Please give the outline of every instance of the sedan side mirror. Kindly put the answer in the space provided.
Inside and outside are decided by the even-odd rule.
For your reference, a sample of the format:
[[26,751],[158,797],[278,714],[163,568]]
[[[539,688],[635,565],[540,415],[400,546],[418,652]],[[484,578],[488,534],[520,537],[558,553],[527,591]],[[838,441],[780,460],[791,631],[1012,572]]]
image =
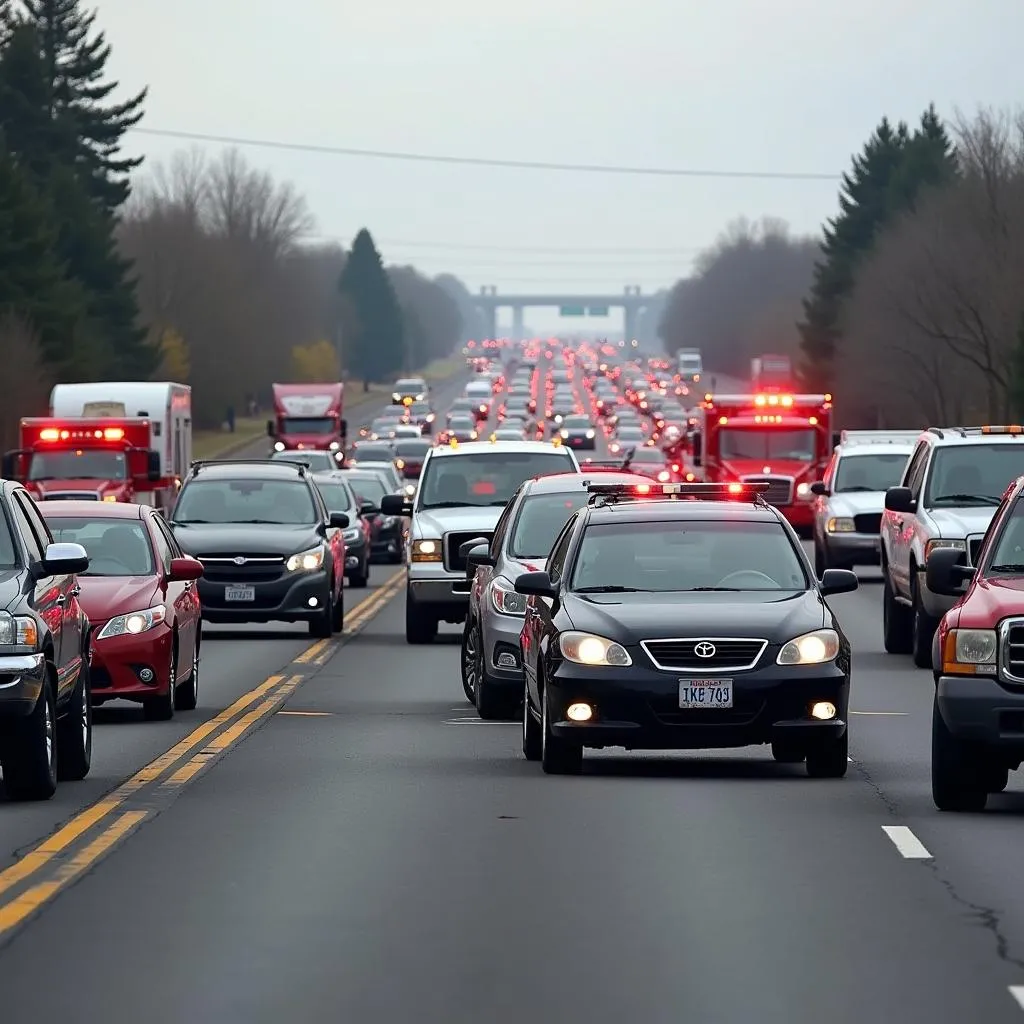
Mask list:
[[859,579],[854,571],[846,569],[827,569],[823,572],[819,585],[819,590],[823,596],[851,592],[859,589]]
[[202,563],[197,559],[188,556],[172,558],[168,575],[169,582],[188,582],[197,580],[203,577],[204,571]]
[[916,503],[911,490],[906,487],[899,486],[888,489],[885,496],[885,509],[896,513],[909,514],[915,511]]
[[330,512],[329,517],[328,524],[330,528],[339,529],[344,529],[348,528],[350,521],[349,516],[343,512]]
[[459,548],[459,557],[467,561],[473,551],[481,546],[489,546],[489,541],[484,537],[477,537],[461,544]]
[[964,592],[964,584],[972,579],[976,570],[966,564],[966,554],[963,550],[941,548],[932,552],[926,562],[926,577],[928,589],[943,596],[960,597]]
[[407,517],[412,515],[412,504],[407,499],[405,495],[399,494],[391,494],[383,496],[380,506],[380,511],[382,515],[389,516]]
[[558,589],[555,585],[546,571],[523,573],[515,579],[514,587],[516,592],[528,596],[551,597],[557,597]]
[[829,491],[823,481],[818,481],[811,484],[810,489],[811,493],[818,496],[829,496]]
[[367,500],[360,503],[359,510],[359,515],[363,517],[368,517],[380,514],[380,508],[372,501]]
[[54,543],[47,546],[43,560],[36,564],[36,575],[40,577],[68,575],[87,572],[90,563],[90,559],[84,547],[75,543]]

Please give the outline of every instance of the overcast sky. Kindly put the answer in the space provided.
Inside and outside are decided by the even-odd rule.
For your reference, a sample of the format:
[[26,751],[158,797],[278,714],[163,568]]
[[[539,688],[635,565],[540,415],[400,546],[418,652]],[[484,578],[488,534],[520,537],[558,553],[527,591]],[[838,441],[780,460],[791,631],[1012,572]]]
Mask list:
[[[841,173],[883,115],[914,120],[932,100],[943,114],[980,105],[1011,106],[1024,98],[1024,3],[1019,0],[647,0],[359,0],[99,0],[99,20],[114,48],[112,71],[127,87],[150,86],[145,128],[303,144],[469,157],[726,172]],[[780,216],[798,232],[814,232],[836,209],[836,181],[762,180],[724,176],[656,176],[517,169],[366,158],[255,147],[243,147],[247,159],[294,183],[306,197],[321,235],[347,243],[360,227],[369,226],[387,262],[412,263],[426,273],[455,272],[473,291],[491,283],[504,292],[621,292],[627,283],[652,291],[686,275],[692,257],[736,217]],[[130,148],[158,161],[191,143],[133,133]],[[535,325],[558,322],[535,313],[527,318]]]

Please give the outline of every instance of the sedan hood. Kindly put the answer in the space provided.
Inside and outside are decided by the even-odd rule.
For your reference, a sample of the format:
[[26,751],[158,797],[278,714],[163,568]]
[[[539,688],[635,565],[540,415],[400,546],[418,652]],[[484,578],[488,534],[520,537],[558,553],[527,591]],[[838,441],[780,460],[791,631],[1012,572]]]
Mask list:
[[436,509],[425,511],[417,511],[413,519],[416,537],[441,537],[452,530],[461,532],[474,530],[493,531],[504,509],[504,506],[482,507],[464,507]]
[[985,533],[997,509],[993,507],[983,507],[947,508],[931,508],[926,511],[938,528],[940,538],[949,539],[963,539],[969,536]]
[[565,601],[565,610],[577,629],[595,633],[626,645],[649,639],[716,637],[767,639],[771,642],[783,642],[823,626],[826,613],[823,601],[815,590],[800,592],[689,592],[606,594],[568,594]]
[[829,504],[829,511],[838,515],[851,517],[863,514],[881,514],[884,508],[885,495],[884,491],[873,492],[869,491],[850,491],[834,494],[831,498]]
[[94,625],[105,621],[117,615],[143,610],[159,603],[159,587],[156,576],[127,577],[100,577],[78,576],[81,587],[80,602],[88,617]]
[[276,524],[192,524],[178,523],[174,525],[174,535],[185,552],[197,558],[240,555],[286,556],[318,546],[324,539],[312,525],[291,526]]

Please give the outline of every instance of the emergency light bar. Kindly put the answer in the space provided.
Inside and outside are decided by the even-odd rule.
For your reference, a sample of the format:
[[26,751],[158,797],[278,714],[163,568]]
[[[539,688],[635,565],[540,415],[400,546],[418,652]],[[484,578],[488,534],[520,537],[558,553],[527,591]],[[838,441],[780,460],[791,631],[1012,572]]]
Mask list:
[[829,405],[832,401],[831,393],[817,394],[774,393],[722,394],[709,393],[704,394],[704,402],[711,407],[717,404],[763,408],[786,408]]
[[43,428],[39,434],[39,440],[45,442],[56,442],[74,440],[94,440],[117,441],[123,440],[125,435],[123,428],[113,428],[109,427],[98,429],[81,429]]
[[586,487],[592,501],[597,498],[608,500],[631,500],[647,498],[687,498],[709,500],[729,500],[764,501],[761,497],[771,486],[767,483],[654,483],[624,484],[592,483],[588,481]]
[[921,431],[842,430],[840,436],[840,444],[845,446],[903,443],[914,442],[920,437]]

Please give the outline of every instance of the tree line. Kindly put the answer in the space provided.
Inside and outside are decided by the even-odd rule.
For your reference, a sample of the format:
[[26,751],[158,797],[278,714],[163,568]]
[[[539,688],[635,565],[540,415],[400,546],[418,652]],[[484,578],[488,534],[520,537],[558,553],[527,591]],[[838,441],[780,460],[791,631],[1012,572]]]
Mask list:
[[695,274],[673,287],[659,330],[667,351],[683,345],[703,345],[710,363],[724,372],[745,373],[750,355],[762,350],[792,353],[804,388],[834,392],[841,425],[874,428],[1009,421],[1024,415],[1024,173],[1024,114],[986,110],[945,121],[929,106],[915,126],[883,118],[841,180],[838,213],[825,224],[818,238],[791,238],[780,223],[735,224],[698,263]]
[[478,316],[465,286],[450,274],[431,280],[410,267],[385,268],[368,231],[361,231],[350,247],[308,244],[314,223],[301,195],[231,150],[213,159],[189,150],[150,170],[122,154],[122,138],[144,115],[146,89],[118,101],[119,86],[106,73],[111,50],[93,14],[77,0],[0,0],[0,348],[6,359],[0,382],[0,443],[13,445],[20,416],[45,413],[51,386],[58,381],[118,379],[171,379],[192,384],[196,424],[219,425],[229,407],[241,413],[249,399],[265,400],[273,380],[353,378],[376,383],[449,354],[467,337],[479,336]]

